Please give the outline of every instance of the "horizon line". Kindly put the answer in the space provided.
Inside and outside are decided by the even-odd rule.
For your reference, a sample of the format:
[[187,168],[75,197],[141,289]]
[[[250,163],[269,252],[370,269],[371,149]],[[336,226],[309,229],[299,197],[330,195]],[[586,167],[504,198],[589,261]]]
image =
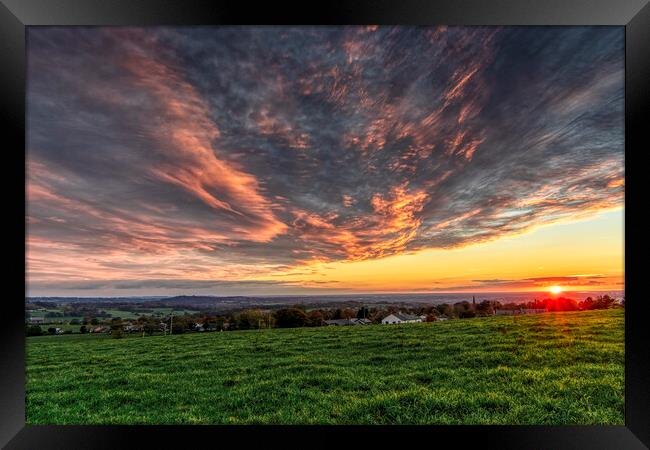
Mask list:
[[339,297],[359,295],[364,296],[407,295],[450,295],[448,294],[460,295],[464,294],[471,295],[500,294],[516,295],[517,294],[540,294],[560,296],[570,293],[581,293],[586,294],[590,293],[611,292],[624,292],[624,289],[605,289],[603,290],[565,290],[559,294],[553,294],[545,290],[535,291],[467,291],[403,292],[366,292],[343,294],[293,294],[243,295],[190,294],[162,295],[138,295],[116,296],[105,295],[89,296],[60,295],[52,296],[41,295],[29,296],[25,296],[26,299],[41,298],[76,298],[93,299],[100,298],[123,299],[137,298],[166,299],[178,297],[203,297],[226,298],[236,298],[240,297],[249,298],[292,297]]

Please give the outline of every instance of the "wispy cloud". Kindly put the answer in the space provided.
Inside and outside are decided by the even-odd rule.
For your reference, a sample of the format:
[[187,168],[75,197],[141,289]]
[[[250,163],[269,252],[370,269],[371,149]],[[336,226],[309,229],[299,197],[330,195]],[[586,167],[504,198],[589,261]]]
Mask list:
[[518,279],[473,279],[471,284],[453,285],[447,285],[443,287],[434,286],[431,290],[436,291],[469,291],[476,290],[483,291],[490,290],[494,291],[505,290],[543,290],[554,285],[558,285],[569,289],[577,287],[581,288],[588,287],[597,287],[603,285],[613,285],[620,284],[617,277],[606,277],[603,275],[595,274],[593,275],[559,276],[543,277],[534,277]]
[[428,248],[450,248],[486,241],[565,218],[573,218],[622,205],[624,188],[623,157],[623,30],[604,27],[527,28],[523,27],[299,27],[83,28],[40,27],[28,30],[27,167],[28,279],[33,286],[88,280],[233,280],[296,271],[315,262],[373,259]]

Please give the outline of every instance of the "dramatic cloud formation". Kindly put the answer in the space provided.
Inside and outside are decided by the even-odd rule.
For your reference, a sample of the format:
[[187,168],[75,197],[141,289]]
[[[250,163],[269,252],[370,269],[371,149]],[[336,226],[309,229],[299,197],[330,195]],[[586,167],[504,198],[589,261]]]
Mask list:
[[[153,286],[217,286],[237,281],[260,283],[256,278],[304,271],[309,278],[311,265],[334,261],[361,261],[428,249],[457,247],[491,240],[561,219],[581,217],[624,204],[623,142],[624,32],[618,27],[325,27],[55,28],[40,27],[28,29],[27,164],[28,283],[42,291],[64,285],[85,288],[132,286],[138,280],[152,280]],[[487,281],[499,285],[535,281],[531,280]]]

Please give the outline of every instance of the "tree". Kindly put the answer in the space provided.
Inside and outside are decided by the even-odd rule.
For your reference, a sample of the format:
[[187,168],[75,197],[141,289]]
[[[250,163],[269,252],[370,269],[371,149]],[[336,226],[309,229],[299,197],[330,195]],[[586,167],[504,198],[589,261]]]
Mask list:
[[79,330],[79,332],[83,334],[87,333],[87,327],[84,325],[82,325]]
[[90,324],[93,325],[97,325],[99,324],[99,320],[95,317],[94,317],[90,319]]
[[477,315],[482,316],[486,316],[493,315],[494,313],[494,308],[492,302],[488,300],[485,300],[475,305],[475,309],[477,313]]
[[471,309],[467,309],[460,312],[459,315],[460,318],[472,318],[476,317],[477,314],[475,310]]
[[308,313],[307,312],[308,318],[308,326],[320,326],[325,318],[323,312],[319,310],[313,310]]
[[606,295],[601,296],[597,297],[596,301],[594,303],[594,309],[607,309],[612,307],[615,301],[615,299],[606,294]]
[[155,320],[151,319],[148,319],[145,323],[144,321],[143,328],[144,332],[151,336],[155,331],[159,330],[159,322]]
[[203,317],[202,321],[203,325],[205,331],[211,331],[217,329],[217,326],[215,318],[207,316]]
[[306,325],[308,320],[307,314],[303,310],[296,308],[288,308],[282,309],[276,311],[274,315],[275,320],[278,327],[283,328],[288,328],[301,327]]
[[[182,316],[173,316],[171,322],[171,330],[172,334],[183,334],[189,327],[187,320]],[[166,321],[169,323],[169,320]]]
[[216,330],[218,331],[222,331],[226,328],[226,324],[227,322],[226,318],[222,316],[217,316],[214,321],[216,326]]
[[119,329],[111,329],[111,337],[115,339],[119,339],[123,338],[124,333],[122,328],[117,328]]
[[48,330],[47,330],[50,335],[55,335],[56,333],[56,328],[54,327],[49,327]]
[[122,338],[124,333],[123,328],[123,324],[120,318],[115,318],[111,320],[110,330],[111,328],[111,337],[115,339],[117,339]]
[[353,318],[357,316],[357,312],[351,309],[347,308],[342,309],[338,308],[339,309],[336,309],[332,318],[335,319],[348,319]]
[[371,322],[376,324],[380,324],[382,319],[389,314],[384,310],[385,309],[375,307],[370,310],[370,314],[368,318],[372,321]]
[[241,311],[237,317],[237,322],[238,328],[243,330],[254,329],[258,329],[262,327],[265,323],[265,315],[261,310],[257,309],[250,309]]
[[443,304],[437,305],[436,309],[441,315],[452,316],[453,314],[453,309],[451,305],[445,303]]
[[[458,302],[453,305],[453,309],[454,313],[456,316],[461,318],[474,317],[475,315],[474,311],[471,309],[471,305],[470,303],[466,301],[461,301],[463,302]],[[474,314],[473,315],[467,314],[466,313],[471,310]]]
[[578,303],[573,299],[562,297],[555,299],[545,299],[546,309],[549,311],[574,311],[579,309]]
[[589,310],[594,309],[594,302],[592,298],[593,297],[587,297],[585,300],[579,303],[579,309],[584,310]]
[[363,306],[358,311],[356,317],[359,318],[366,318],[369,316],[369,312],[367,307]]
[[29,336],[39,336],[43,334],[41,327],[37,325],[31,325],[26,328],[26,335]]

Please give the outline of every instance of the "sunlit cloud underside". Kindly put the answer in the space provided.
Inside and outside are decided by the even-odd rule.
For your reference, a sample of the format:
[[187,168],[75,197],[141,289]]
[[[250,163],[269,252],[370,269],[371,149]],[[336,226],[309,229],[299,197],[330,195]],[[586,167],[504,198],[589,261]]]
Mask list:
[[[168,292],[245,294],[472,289],[511,290],[541,288],[562,282],[566,286],[620,288],[623,272],[621,227],[602,225],[622,218],[624,191],[623,137],[624,35],[621,27],[194,27],[188,28],[46,27],[28,28],[27,161],[27,280],[30,295],[125,295]],[[532,252],[537,227],[569,221],[595,221],[593,227],[566,228],[567,247],[554,260],[538,263],[548,252]],[[491,259],[474,268],[480,248],[492,248]],[[571,232],[582,237],[580,258],[573,253]],[[513,248],[498,243],[511,238],[520,243]],[[436,269],[440,260],[448,269]]]

